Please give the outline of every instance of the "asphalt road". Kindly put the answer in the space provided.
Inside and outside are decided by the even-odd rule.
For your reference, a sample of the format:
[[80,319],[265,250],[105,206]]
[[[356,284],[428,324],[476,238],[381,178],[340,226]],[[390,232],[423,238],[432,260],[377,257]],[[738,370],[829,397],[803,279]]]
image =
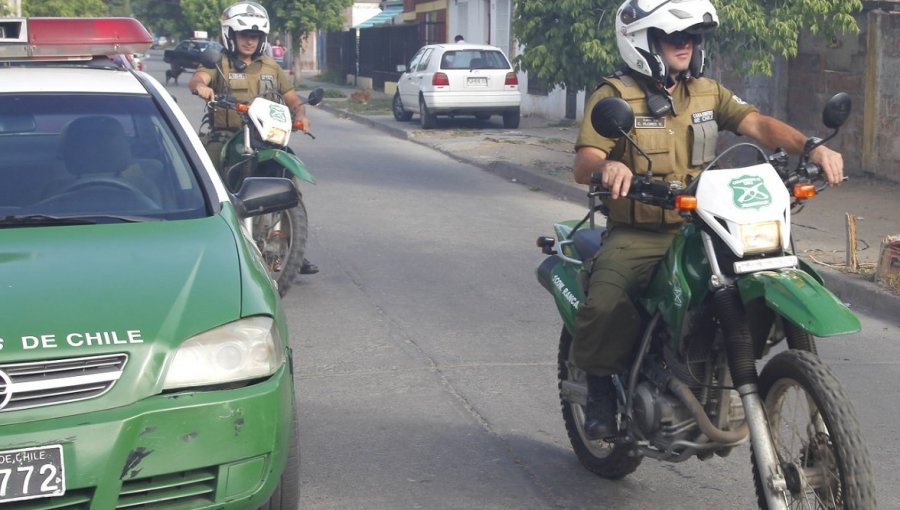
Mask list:
[[[430,150],[321,111],[310,112],[317,140],[295,135],[292,145],[319,181],[302,189],[312,224],[308,255],[322,271],[302,278],[283,300],[290,320],[301,421],[301,507],[309,509],[364,508],[368,509],[669,508],[747,508],[755,506],[747,447],[736,449],[730,457],[672,465],[647,459],[635,474],[618,483],[599,479],[582,469],[571,451],[560,416],[555,373],[556,345],[561,325],[550,298],[535,280],[534,269],[543,257],[533,245],[538,234],[551,234],[552,222],[581,216],[583,207],[535,192]],[[892,386],[898,378],[899,326],[863,317],[863,333],[819,342],[822,357],[831,364],[853,398],[873,460],[881,508],[900,508],[900,443],[893,430],[900,399]],[[187,75],[171,90],[190,119],[199,119],[200,103],[186,92]],[[146,68],[161,79],[162,64],[151,57]]]

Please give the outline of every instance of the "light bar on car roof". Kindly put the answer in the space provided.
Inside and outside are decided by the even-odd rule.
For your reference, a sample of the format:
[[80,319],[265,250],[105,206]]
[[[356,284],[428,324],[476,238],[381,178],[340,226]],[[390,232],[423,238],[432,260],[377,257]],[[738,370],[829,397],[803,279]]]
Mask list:
[[153,41],[151,35],[139,21],[133,18],[0,18],[0,60],[84,60],[99,56],[129,53],[145,53],[150,47]]

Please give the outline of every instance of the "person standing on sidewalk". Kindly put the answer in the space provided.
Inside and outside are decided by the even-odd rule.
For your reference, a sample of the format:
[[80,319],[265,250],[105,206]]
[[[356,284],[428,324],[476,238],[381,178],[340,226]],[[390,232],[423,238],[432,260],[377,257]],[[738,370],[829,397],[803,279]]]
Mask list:
[[[617,11],[615,22],[618,50],[627,67],[604,79],[586,104],[586,113],[602,98],[613,96],[626,100],[634,110],[636,123],[632,135],[652,159],[653,176],[669,182],[689,183],[714,157],[717,133],[723,129],[747,136],[771,150],[779,146],[796,155],[802,152],[807,137],[782,121],[763,115],[717,82],[702,77],[704,58],[702,36],[718,27],[717,11],[709,0],[689,0],[678,2],[678,16],[663,6],[671,0],[626,0]],[[634,302],[648,284],[654,268],[666,252],[682,220],[677,212],[626,200],[633,174],[646,175],[648,162],[622,140],[605,138],[592,129],[589,112],[584,117],[576,144],[574,175],[576,182],[590,185],[595,174],[611,196],[603,201],[609,210],[603,245],[587,267],[589,281],[585,299],[577,313],[573,342],[574,364],[588,373],[588,396],[584,431],[593,440],[615,436],[615,389],[610,375],[629,370],[642,321]],[[810,161],[821,166],[830,185],[840,184],[844,176],[842,155],[822,145],[811,152]]]
[[[295,121],[303,121],[305,132],[309,132],[310,124],[305,115],[304,103],[295,90],[290,78],[274,59],[264,54],[269,26],[268,14],[264,7],[254,1],[242,1],[234,4],[224,10],[221,18],[222,40],[225,49],[219,63],[222,73],[200,66],[188,84],[188,89],[206,101],[211,101],[215,95],[227,91],[239,101],[248,102],[255,98],[278,94],[291,111]],[[211,130],[202,142],[217,169],[220,165],[221,150],[225,142],[241,128],[242,122],[236,111],[215,110],[211,119]],[[304,259],[300,274],[313,274],[318,272],[317,266]]]
[[271,50],[273,59],[278,63],[280,67],[285,68],[285,55],[286,51],[284,47],[281,42],[280,38],[276,38],[275,43],[272,45]]

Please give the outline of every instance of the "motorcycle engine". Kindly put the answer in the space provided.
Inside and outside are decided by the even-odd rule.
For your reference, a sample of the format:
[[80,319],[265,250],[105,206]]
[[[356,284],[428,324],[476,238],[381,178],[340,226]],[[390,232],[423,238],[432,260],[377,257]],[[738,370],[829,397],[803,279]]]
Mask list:
[[634,406],[633,411],[636,424],[646,437],[650,439],[659,446],[667,445],[673,441],[688,438],[689,434],[696,433],[695,421],[692,415],[688,410],[675,396],[662,391],[650,382],[644,381],[637,385],[634,398]]

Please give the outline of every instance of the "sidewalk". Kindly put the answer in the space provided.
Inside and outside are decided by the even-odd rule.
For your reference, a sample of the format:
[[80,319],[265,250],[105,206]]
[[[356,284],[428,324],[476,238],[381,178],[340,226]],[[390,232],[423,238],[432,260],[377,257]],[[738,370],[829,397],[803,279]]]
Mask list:
[[[519,129],[505,130],[498,115],[485,123],[469,117],[453,118],[439,117],[437,129],[421,130],[417,115],[409,122],[396,122],[389,110],[391,96],[372,90],[369,102],[385,107],[354,114],[348,100],[328,98],[320,105],[321,109],[365,124],[397,137],[430,147],[462,162],[474,165],[510,180],[586,206],[586,187],[574,182],[571,169],[574,158],[574,144],[579,126],[570,119],[550,120],[535,116],[522,117]],[[900,234],[900,184],[857,177],[852,177],[839,188],[827,190],[809,201],[807,206],[793,218],[793,231],[797,252],[811,261],[824,277],[828,288],[853,309],[857,308],[887,320],[896,321],[900,316],[900,295],[884,289],[865,276],[841,271],[846,263],[846,213],[857,216],[858,258],[863,273],[871,273],[878,259],[881,240],[886,235]],[[306,86],[343,90],[348,97],[356,88],[316,82],[309,76],[304,76],[302,82]]]

